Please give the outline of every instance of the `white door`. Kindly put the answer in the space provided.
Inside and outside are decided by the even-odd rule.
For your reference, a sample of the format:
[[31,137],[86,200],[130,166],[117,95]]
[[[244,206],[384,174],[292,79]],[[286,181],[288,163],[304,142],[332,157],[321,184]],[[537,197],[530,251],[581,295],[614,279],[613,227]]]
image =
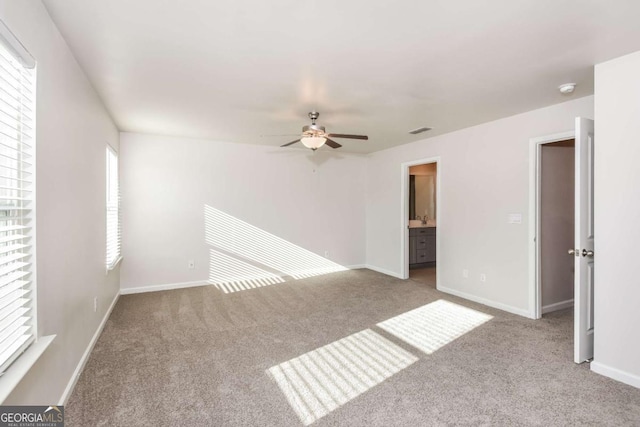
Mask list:
[[574,362],[580,363],[593,358],[594,338],[594,235],[594,177],[593,173],[594,163],[594,122],[588,119],[576,118],[575,156],[575,254],[574,333]]

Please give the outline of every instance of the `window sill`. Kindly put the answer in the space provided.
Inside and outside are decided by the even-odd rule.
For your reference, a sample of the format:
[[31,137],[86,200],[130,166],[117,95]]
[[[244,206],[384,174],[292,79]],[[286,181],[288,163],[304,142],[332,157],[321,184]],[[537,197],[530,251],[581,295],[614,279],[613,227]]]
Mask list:
[[106,271],[108,274],[111,270],[115,269],[122,260],[123,258],[124,257],[120,256],[114,262],[108,266],[107,267]]
[[50,336],[41,337],[31,344],[15,361],[0,378],[0,405],[4,401],[45,351],[57,335],[48,335]]

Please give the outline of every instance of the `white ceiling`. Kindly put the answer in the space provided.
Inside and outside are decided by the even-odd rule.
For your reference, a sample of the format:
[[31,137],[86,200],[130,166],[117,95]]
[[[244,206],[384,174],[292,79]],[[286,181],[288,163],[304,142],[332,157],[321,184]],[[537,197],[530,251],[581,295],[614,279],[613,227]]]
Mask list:
[[[338,139],[344,151],[365,153],[375,151],[593,93],[593,65],[640,49],[640,0],[485,0],[409,0],[392,2],[371,0],[244,0],[42,0],[121,130],[278,146],[296,137],[261,137],[265,134],[296,134],[308,121],[307,112],[316,109],[322,113],[318,122],[330,132],[368,134],[370,141]],[[571,96],[561,95],[556,86],[566,82],[579,83]],[[435,129],[427,134],[409,135],[408,131],[425,125]]]

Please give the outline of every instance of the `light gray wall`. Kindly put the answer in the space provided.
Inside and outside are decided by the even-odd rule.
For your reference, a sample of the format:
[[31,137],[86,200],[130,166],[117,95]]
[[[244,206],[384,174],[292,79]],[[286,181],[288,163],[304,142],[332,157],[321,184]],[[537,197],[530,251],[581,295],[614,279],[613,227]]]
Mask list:
[[640,341],[637,327],[640,323],[640,278],[637,265],[637,256],[640,239],[640,172],[637,165],[640,151],[640,52],[597,65],[595,69],[595,230],[595,304],[594,311],[595,341],[593,370],[640,387]]
[[541,249],[540,253],[541,271],[542,301],[543,310],[550,305],[572,300],[574,292],[574,258],[567,253],[568,249],[574,246],[574,230],[575,152],[574,147],[559,147],[552,144],[544,144],[541,150],[540,235],[540,241]]
[[[40,335],[58,335],[52,344],[4,403],[9,404],[53,404],[58,403],[91,339],[119,289],[118,269],[105,276],[105,149],[107,142],[118,148],[118,132],[100,100],[40,1],[0,1],[0,17],[37,60],[37,102],[36,155],[37,299],[38,331]],[[93,297],[98,296],[98,313],[93,311]]]
[[[208,205],[223,212],[321,256],[327,251],[331,260],[344,266],[361,265],[365,260],[365,157],[327,150],[313,152],[307,149],[271,147],[129,133],[121,133],[121,164],[123,212],[123,236],[122,289],[208,280],[210,246],[205,242],[204,206]],[[190,259],[195,260],[195,268],[190,270],[186,267]]]
[[[367,264],[394,274],[400,274],[401,264],[400,235],[403,225],[400,215],[401,163],[439,156],[438,173],[441,183],[438,225],[440,246],[438,273],[441,287],[465,296],[474,298],[525,315],[530,313],[528,274],[529,155],[529,138],[573,130],[575,116],[593,118],[593,97],[586,97],[405,145],[371,154],[367,167]],[[507,219],[510,213],[522,213],[522,224],[508,224]],[[462,269],[469,269],[469,279],[462,278]],[[481,282],[478,276],[482,273],[486,274],[487,282]]]

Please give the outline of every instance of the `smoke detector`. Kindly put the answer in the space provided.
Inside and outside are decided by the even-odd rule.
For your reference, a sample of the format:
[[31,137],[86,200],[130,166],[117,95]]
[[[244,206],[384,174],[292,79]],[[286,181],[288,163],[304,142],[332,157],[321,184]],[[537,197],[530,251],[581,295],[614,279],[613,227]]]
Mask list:
[[558,87],[559,91],[563,94],[568,94],[572,93],[575,89],[576,85],[576,83],[567,83],[563,84]]

